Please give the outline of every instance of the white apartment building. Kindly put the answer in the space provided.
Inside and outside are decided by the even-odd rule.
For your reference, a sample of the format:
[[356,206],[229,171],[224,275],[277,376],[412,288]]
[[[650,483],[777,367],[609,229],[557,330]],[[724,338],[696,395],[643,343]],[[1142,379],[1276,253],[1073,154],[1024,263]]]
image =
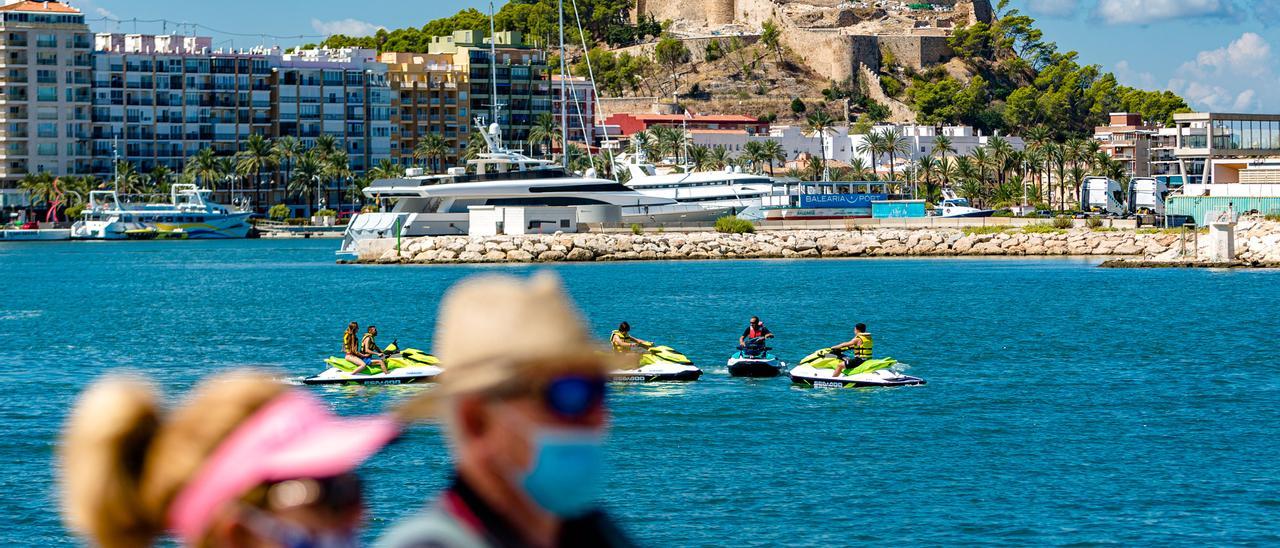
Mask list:
[[0,7],[0,75],[3,91],[0,96],[0,187],[12,188],[27,173],[47,172],[58,175],[87,173],[89,169],[90,153],[90,50],[92,45],[89,30],[80,11],[64,3],[55,1],[12,1]]
[[162,165],[179,172],[189,157],[208,147],[221,156],[235,154],[250,134],[272,135],[272,59],[279,56],[279,50],[213,51],[210,37],[100,33],[95,36],[93,83],[93,175],[106,180],[112,176],[115,159],[131,162],[137,170],[146,173]]

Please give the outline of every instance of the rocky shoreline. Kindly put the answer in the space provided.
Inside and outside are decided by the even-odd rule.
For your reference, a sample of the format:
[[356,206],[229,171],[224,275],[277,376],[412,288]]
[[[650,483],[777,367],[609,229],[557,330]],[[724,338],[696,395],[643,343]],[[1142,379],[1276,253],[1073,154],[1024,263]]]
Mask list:
[[724,234],[711,232],[626,234],[622,233],[587,233],[473,238],[466,236],[444,236],[403,239],[397,251],[394,240],[377,240],[363,243],[356,262],[366,264],[416,264],[505,263],[774,258],[919,257],[942,256],[1129,256],[1152,257],[1178,251],[1181,237],[1174,231],[1097,229],[1078,228],[1063,230],[1039,226],[1025,228],[981,229],[876,229],[841,231],[793,230],[740,234]]

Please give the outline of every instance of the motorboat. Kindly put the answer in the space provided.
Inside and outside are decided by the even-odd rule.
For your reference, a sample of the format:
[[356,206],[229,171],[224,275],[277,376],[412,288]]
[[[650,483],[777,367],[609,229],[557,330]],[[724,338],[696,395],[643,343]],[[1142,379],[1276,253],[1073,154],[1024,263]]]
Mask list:
[[411,348],[399,349],[397,343],[393,342],[385,348],[381,358],[386,364],[387,372],[383,373],[379,366],[369,365],[361,372],[357,373],[358,365],[342,357],[331,356],[324,361],[330,367],[320,374],[305,378],[301,382],[310,385],[394,385],[433,382],[443,371],[438,358],[420,350]]
[[[789,376],[794,384],[810,387],[827,388],[895,387],[900,386],[922,385],[927,382],[918,377],[904,375],[894,369],[899,366],[899,362],[892,358],[869,359],[855,366],[843,352],[826,348],[817,351],[802,359],[798,365],[789,372]],[[841,376],[835,376],[837,368],[843,369]]]
[[668,346],[650,346],[645,352],[639,355],[636,367],[610,371],[609,376],[610,380],[617,382],[658,382],[681,381],[696,381],[702,376],[702,370],[695,366],[689,358]]
[[195,184],[174,184],[171,188],[168,202],[152,203],[128,203],[114,190],[90,191],[88,202],[79,220],[72,225],[70,236],[74,239],[209,239],[246,238],[251,228],[248,222],[251,212],[234,210],[209,200],[210,190],[198,188]]
[[730,375],[735,377],[765,378],[778,376],[786,365],[775,355],[770,352],[771,348],[767,347],[763,338],[752,338],[746,340],[732,356],[727,360],[727,368]]
[[967,199],[960,197],[947,187],[942,190],[943,199],[935,209],[934,213],[937,217],[944,218],[977,218],[990,217],[996,212],[993,210],[989,210],[974,208]]
[[[354,216],[347,226],[339,253],[354,254],[360,241],[367,239],[469,234],[470,208],[474,206],[521,206],[576,207],[579,222],[663,222],[682,218],[648,215],[649,209],[677,205],[675,200],[640,193],[618,182],[597,177],[591,169],[581,176],[549,160],[535,159],[502,147],[498,124],[492,124],[486,129],[477,122],[477,134],[485,139],[490,151],[467,161],[465,167],[450,168],[445,174],[426,175],[419,169],[407,169],[404,177],[376,180],[362,192],[373,203],[394,202],[389,211],[361,213]],[[636,212],[632,216],[622,215],[623,210]],[[561,230],[558,225],[550,231]]]
[[619,156],[619,167],[626,169],[629,177],[625,185],[643,194],[675,200],[677,204],[669,206],[633,208],[624,208],[623,215],[668,215],[685,211],[691,221],[712,221],[726,215],[744,216],[759,211],[763,198],[773,192],[773,182],[769,177],[744,172],[739,168],[733,167],[722,170],[701,172],[688,169],[682,172],[659,174],[656,166],[645,161],[644,154]]

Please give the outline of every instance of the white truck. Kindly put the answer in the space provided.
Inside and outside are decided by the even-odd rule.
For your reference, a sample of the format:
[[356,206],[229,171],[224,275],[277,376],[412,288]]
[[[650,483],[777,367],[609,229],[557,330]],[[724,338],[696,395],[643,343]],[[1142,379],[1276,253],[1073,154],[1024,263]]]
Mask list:
[[1080,191],[1081,201],[1081,210],[1087,213],[1092,212],[1115,216],[1122,216],[1126,214],[1125,197],[1120,183],[1106,177],[1097,176],[1085,177],[1081,185]]
[[1165,215],[1165,202],[1171,191],[1166,180],[1153,177],[1138,177],[1130,180],[1128,202],[1129,212],[1133,214],[1150,214],[1161,216]]

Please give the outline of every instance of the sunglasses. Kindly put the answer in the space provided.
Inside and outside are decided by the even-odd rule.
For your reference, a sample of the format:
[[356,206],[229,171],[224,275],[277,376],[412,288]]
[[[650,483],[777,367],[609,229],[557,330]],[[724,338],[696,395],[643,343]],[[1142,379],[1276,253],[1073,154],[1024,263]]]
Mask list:
[[545,384],[542,391],[542,400],[547,410],[563,420],[580,420],[603,407],[607,389],[607,383],[603,377],[591,376],[570,375],[555,378]]
[[362,483],[358,476],[349,473],[325,478],[298,478],[269,483],[265,485],[260,493],[259,507],[275,511],[306,506],[314,506],[337,512],[349,510],[359,507],[363,503]]

